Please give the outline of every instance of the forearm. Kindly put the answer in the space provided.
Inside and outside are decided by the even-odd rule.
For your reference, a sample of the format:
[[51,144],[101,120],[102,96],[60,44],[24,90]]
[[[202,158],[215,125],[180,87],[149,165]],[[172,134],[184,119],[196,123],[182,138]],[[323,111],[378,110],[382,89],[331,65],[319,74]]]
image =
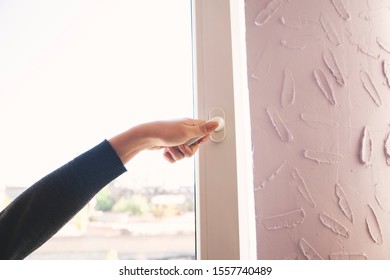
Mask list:
[[126,171],[115,152],[106,141],[81,155],[43,178],[25,191],[0,213],[0,259],[22,259],[44,243],[88,203],[91,198],[102,188],[121,174]]
[[151,148],[153,141],[152,137],[148,134],[148,130],[147,125],[143,124],[142,125],[136,126],[124,132],[119,134],[108,140],[111,145],[124,165],[130,161],[133,157],[143,150]]

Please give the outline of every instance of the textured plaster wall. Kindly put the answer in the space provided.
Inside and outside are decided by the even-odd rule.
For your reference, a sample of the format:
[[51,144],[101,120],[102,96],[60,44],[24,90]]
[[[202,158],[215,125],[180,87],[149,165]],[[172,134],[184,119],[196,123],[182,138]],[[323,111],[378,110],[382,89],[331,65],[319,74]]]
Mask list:
[[245,0],[248,77],[251,112],[257,235],[258,259],[390,259],[390,80],[390,0]]

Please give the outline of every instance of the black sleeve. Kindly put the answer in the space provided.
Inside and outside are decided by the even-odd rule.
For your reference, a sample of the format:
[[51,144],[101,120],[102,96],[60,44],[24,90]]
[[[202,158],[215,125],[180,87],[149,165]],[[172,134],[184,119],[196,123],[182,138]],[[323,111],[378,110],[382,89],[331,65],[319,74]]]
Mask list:
[[109,142],[105,141],[49,174],[36,183],[25,191],[0,213],[0,259],[23,259],[49,239],[79,211],[107,184],[126,171],[124,166]]

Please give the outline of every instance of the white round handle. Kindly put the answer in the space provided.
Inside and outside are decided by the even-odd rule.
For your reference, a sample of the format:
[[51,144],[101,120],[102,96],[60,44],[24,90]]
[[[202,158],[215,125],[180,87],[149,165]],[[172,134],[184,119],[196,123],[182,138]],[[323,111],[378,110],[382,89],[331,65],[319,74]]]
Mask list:
[[215,130],[216,132],[220,131],[224,128],[225,124],[225,122],[223,118],[221,117],[217,117],[219,116],[215,117],[214,117],[209,120],[209,121],[213,121],[218,122],[218,126]]

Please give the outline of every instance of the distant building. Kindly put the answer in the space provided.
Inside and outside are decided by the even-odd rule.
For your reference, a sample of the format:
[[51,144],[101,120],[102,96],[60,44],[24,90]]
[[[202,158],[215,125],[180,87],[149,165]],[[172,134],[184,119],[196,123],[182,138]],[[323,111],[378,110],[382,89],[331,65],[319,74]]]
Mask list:
[[7,205],[17,197],[26,189],[25,187],[9,186],[3,186],[1,187],[0,188],[0,210],[4,209]]

